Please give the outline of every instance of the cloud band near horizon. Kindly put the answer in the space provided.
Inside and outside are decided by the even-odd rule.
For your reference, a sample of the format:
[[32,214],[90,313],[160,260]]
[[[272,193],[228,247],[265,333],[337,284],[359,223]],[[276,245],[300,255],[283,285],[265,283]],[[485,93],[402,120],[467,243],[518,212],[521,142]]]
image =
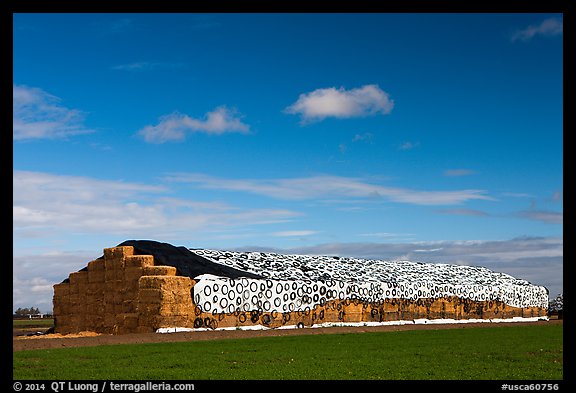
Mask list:
[[201,188],[253,193],[277,199],[292,200],[299,200],[341,197],[355,198],[386,199],[396,202],[420,205],[449,205],[460,204],[470,200],[495,200],[483,190],[476,190],[472,189],[448,191],[423,191],[406,188],[389,187],[370,183],[361,179],[347,177],[326,175],[296,178],[270,179],[228,179],[193,173],[174,173],[166,176],[165,180],[173,182],[192,183]]

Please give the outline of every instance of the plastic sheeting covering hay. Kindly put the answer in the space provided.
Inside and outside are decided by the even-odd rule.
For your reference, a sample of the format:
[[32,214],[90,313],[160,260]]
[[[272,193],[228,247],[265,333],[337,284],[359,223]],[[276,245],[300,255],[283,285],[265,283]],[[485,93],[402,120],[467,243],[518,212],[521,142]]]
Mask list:
[[202,275],[194,278],[198,282],[194,288],[194,302],[205,311],[227,312],[256,310],[285,312],[308,309],[334,299],[348,299],[371,303],[380,302],[386,299],[398,298],[414,300],[457,296],[477,301],[489,301],[498,300],[514,307],[537,307],[546,308],[548,303],[548,291],[543,287],[534,285],[506,274],[493,272],[486,268],[445,264],[432,264],[403,261],[395,262],[380,260],[300,255],[284,255],[268,253],[253,253],[227,252],[212,250],[190,250],[195,253],[217,263],[260,275],[263,279],[232,279],[210,275]]
[[57,332],[71,333],[83,330],[117,333],[186,329],[224,329],[285,328],[355,324],[426,323],[432,322],[461,323],[480,319],[488,321],[540,318],[547,319],[548,289],[517,278],[482,267],[400,261],[254,252],[238,252],[187,248],[146,240],[129,240],[115,247],[105,249],[102,257],[88,263],[88,267],[69,275],[68,279],[54,286],[54,310]]

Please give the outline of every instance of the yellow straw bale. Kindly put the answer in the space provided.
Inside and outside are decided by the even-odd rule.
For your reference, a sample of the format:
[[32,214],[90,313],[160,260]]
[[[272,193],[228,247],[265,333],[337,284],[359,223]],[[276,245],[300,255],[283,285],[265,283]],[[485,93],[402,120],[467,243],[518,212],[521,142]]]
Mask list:
[[69,280],[71,285],[77,285],[81,283],[87,283],[88,281],[88,272],[86,271],[77,271],[79,272],[74,272],[69,274]]
[[133,281],[137,282],[139,279],[143,274],[143,268],[141,267],[126,267],[124,271],[124,276],[123,276],[125,281]]
[[110,267],[111,268],[106,268],[105,273],[105,281],[113,281],[120,280],[124,279],[124,273],[123,269],[118,269]]
[[143,275],[139,280],[139,288],[149,288],[176,289],[185,290],[189,291],[191,286],[190,280],[188,277],[180,276],[159,276]]
[[105,270],[103,269],[101,270],[89,270],[88,273],[88,282],[91,283],[103,283],[105,280]]
[[55,298],[60,298],[68,296],[69,292],[69,283],[61,283],[53,285],[54,293]]
[[90,281],[87,286],[86,293],[87,296],[92,297],[95,299],[103,299],[103,295],[105,287],[106,286],[102,283],[94,282],[90,283]]
[[99,259],[98,259],[88,262],[88,272],[103,271],[105,268],[105,262],[103,258]]
[[187,316],[179,315],[175,315],[167,314],[169,315],[164,315],[157,319],[155,328],[166,327],[186,327],[188,324],[188,320]]
[[125,265],[127,268],[130,267],[138,267],[153,266],[154,264],[154,257],[151,255],[131,255],[125,257]]
[[171,276],[175,276],[176,274],[176,268],[171,266],[146,266],[144,267],[143,268],[143,275],[148,276],[165,276],[163,275]]
[[98,315],[102,314],[103,316],[103,302],[92,302],[94,303],[90,303],[86,304],[86,313],[90,315]]
[[141,288],[138,292],[138,299],[137,297],[138,302],[142,304],[153,303],[161,303],[163,299],[163,291],[158,288]]
[[104,256],[105,260],[122,259],[128,256],[130,256],[134,255],[134,250],[133,246],[122,246],[120,247],[105,248],[104,251]]

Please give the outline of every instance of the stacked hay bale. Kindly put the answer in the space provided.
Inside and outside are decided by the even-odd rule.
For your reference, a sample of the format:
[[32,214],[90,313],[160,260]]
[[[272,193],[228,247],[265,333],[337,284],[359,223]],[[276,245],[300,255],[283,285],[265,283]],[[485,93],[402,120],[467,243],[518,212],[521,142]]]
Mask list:
[[54,312],[57,332],[70,333],[85,330],[107,333],[151,332],[161,328],[215,329],[220,328],[275,328],[338,324],[374,324],[404,321],[432,320],[453,321],[546,317],[548,301],[547,289],[504,274],[477,267],[399,262],[318,256],[284,255],[269,253],[244,253],[209,250],[192,250],[149,241],[127,241],[116,247],[105,249],[102,257],[88,263],[86,268],[70,274],[67,280],[54,286]]
[[102,333],[111,333],[118,334],[134,332],[150,332],[159,327],[187,324],[189,313],[193,311],[190,295],[192,281],[189,277],[176,276],[176,268],[169,266],[155,266],[153,255],[134,255],[134,248],[130,246],[104,248],[104,257],[90,262],[86,269],[78,272],[71,273],[68,279],[61,283],[54,285],[54,296],[53,301],[56,332],[66,334],[87,330]]

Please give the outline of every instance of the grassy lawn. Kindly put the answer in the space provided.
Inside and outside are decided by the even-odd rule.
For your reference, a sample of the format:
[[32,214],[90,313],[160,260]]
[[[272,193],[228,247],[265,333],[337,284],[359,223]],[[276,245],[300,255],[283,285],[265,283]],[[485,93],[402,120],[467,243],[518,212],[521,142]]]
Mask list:
[[345,380],[349,379],[384,380],[563,380],[563,325],[533,325],[480,328],[425,330],[251,338],[226,340],[107,346],[13,352],[13,378],[18,379],[74,380],[80,379],[113,380],[125,379],[132,380],[209,380],[265,380],[269,379],[286,380]]

